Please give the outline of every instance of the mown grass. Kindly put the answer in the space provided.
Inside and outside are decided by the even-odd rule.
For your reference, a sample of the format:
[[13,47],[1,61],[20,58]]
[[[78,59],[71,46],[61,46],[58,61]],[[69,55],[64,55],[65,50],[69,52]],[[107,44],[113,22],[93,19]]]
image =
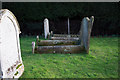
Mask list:
[[21,47],[22,57],[25,68],[25,70],[21,78],[118,78],[118,38],[116,37],[102,37],[96,38],[98,37],[91,38],[90,43],[90,49],[89,53],[91,54],[86,54],[82,53],[78,54],[41,54],[32,54],[32,49],[31,44],[33,40],[34,42],[36,38],[34,37],[21,37]]

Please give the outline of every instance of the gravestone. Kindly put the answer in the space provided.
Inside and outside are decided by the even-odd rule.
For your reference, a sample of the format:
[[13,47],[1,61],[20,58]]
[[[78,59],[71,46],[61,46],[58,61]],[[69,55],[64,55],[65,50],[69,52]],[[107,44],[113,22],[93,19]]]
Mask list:
[[49,32],[49,22],[47,18],[45,18],[44,23],[44,30],[45,40],[47,38],[50,33]]
[[[94,20],[94,16],[93,15],[90,19],[87,17],[83,18],[82,23],[81,21],[81,25],[80,34],[76,36],[79,36],[77,37],[68,37],[68,35],[59,35],[62,37],[58,37],[60,36],[56,34],[54,36],[56,37],[51,37],[50,39],[52,40],[39,40],[39,38],[37,38],[36,43],[37,46],[35,48],[35,53],[41,53],[39,54],[46,53],[44,54],[49,53],[79,53],[84,52],[89,53],[89,47],[90,37],[91,31],[93,24]],[[68,20],[68,28],[69,28],[69,18]],[[69,33],[69,29],[68,29],[68,33]]]
[[80,34],[80,38],[79,36],[81,44],[81,45],[85,47],[85,51],[86,49],[87,53],[90,53],[88,52],[89,50],[89,44],[91,31],[93,24],[94,20],[94,16],[91,16],[90,20],[88,17],[83,18],[81,25]]
[[0,78],[19,78],[22,74],[24,71],[24,66],[22,62],[21,53],[19,41],[19,35],[21,32],[20,33],[20,28],[16,18],[12,12],[6,9],[1,9],[0,12]]
[[[2,78],[2,74],[1,67],[1,62],[0,63],[0,80]],[[0,0],[0,11],[2,9],[2,2]],[[1,13],[2,12],[0,12],[0,13]],[[1,61],[1,58],[0,60]]]

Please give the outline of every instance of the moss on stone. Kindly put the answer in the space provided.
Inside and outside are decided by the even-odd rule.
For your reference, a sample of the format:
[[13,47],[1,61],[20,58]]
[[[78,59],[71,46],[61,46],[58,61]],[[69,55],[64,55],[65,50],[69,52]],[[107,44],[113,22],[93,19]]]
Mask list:
[[17,75],[18,74],[18,70],[17,72],[13,75]]
[[19,64],[16,68],[17,69],[23,64]]

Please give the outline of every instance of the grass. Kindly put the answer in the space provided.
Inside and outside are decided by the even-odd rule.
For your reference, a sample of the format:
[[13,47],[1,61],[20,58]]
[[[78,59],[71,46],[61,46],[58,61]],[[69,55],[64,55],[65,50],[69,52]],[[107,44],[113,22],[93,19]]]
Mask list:
[[34,37],[21,37],[20,39],[21,43],[21,47],[22,57],[25,68],[25,70],[21,78],[118,78],[118,38],[116,37],[98,37],[100,38],[95,37],[91,38],[90,43],[90,50],[89,52],[90,54],[53,54],[32,54],[32,41],[35,41],[36,38]]

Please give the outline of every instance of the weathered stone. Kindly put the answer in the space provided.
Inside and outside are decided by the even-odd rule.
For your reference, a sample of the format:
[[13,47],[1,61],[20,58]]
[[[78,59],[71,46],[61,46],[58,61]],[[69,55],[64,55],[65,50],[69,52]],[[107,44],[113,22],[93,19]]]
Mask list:
[[[2,2],[0,1],[0,20],[2,16],[2,11],[1,10],[2,9]],[[1,68],[1,58],[0,58],[0,79],[2,78],[2,75],[3,73],[2,73],[2,68]],[[0,57],[2,57],[0,56]]]
[[2,9],[1,11],[0,9],[0,73],[1,71],[0,76],[2,78],[19,78],[22,74],[24,70],[24,66],[22,62],[21,53],[19,41],[20,28],[16,18],[13,13],[6,9]]
[[51,37],[51,40],[79,40],[79,38],[75,37]]
[[90,19],[87,17],[86,17],[82,20],[80,32],[78,33],[81,35],[70,35],[69,18],[68,21],[68,34],[53,34],[51,37],[52,32],[50,35],[48,32],[48,39],[52,39],[50,40],[42,40],[38,42],[38,46],[35,48],[35,52],[38,53],[77,53],[84,52],[89,53],[89,45],[91,30],[93,25],[94,19],[93,15]]
[[36,41],[36,46],[38,46],[39,38],[39,36],[37,34]]
[[91,16],[90,20],[91,24],[91,27],[90,27],[92,31],[92,27],[94,22],[94,16]]
[[84,52],[85,51],[83,46],[79,45],[65,45],[63,46],[37,46],[39,47],[35,49],[36,53],[41,53],[39,54],[46,53],[77,53]]
[[49,32],[49,22],[47,18],[45,18],[44,23],[44,28],[45,40],[48,36]]
[[[53,34],[53,37],[68,37],[68,34]],[[73,34],[70,34],[70,37],[79,37],[81,35],[75,34],[77,35]]]
[[52,30],[50,34],[52,38],[53,35],[53,31]]
[[50,39],[51,38],[51,34],[49,33],[48,32],[47,39]]
[[92,15],[91,20],[87,17],[86,17],[82,20],[80,34],[80,38],[79,36],[81,43],[81,45],[84,46],[88,54],[89,52],[89,44],[91,31],[93,25],[94,19],[94,17]]
[[62,45],[76,45],[77,43],[77,41],[73,40],[41,40],[38,42],[38,46],[49,46]]
[[88,29],[88,41],[87,45],[88,43],[87,48],[87,53],[89,53],[89,49],[90,41],[91,32],[94,21],[94,16],[91,16]]
[[[0,79],[2,78],[3,72],[2,74],[1,62],[0,63]],[[1,60],[0,59],[0,61],[1,61]]]
[[35,42],[32,42],[32,52],[34,55],[35,50],[34,52],[35,48]]

